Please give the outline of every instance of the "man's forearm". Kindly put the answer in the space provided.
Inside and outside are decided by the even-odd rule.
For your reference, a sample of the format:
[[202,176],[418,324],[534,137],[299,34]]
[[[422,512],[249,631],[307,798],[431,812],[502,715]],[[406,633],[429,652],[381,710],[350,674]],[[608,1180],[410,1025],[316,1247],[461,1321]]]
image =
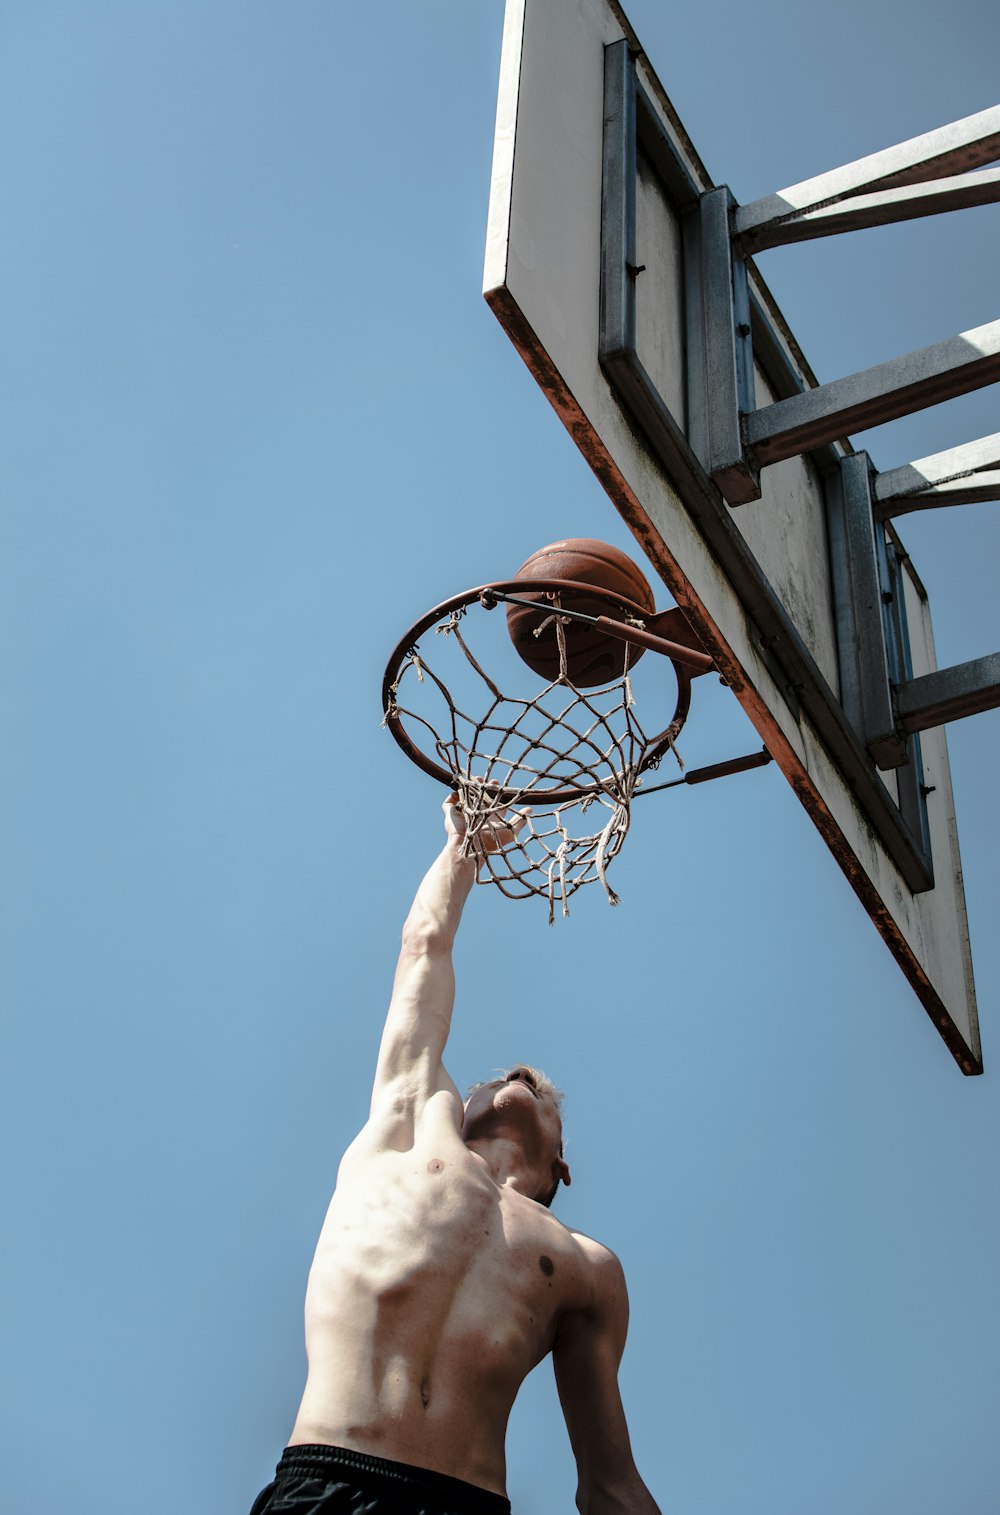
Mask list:
[[377,1100],[380,1090],[401,1074],[409,1076],[417,1069],[425,1079],[440,1063],[449,1034],[455,987],[452,949],[464,905],[476,877],[476,860],[463,857],[461,817],[451,815],[451,804],[445,804],[447,842],[421,882],[403,928],[401,949],[395,972],[392,997],[380,1046],[373,1100]]
[[475,859],[463,857],[462,838],[457,830],[449,830],[446,844],[422,880],[403,929],[403,952],[424,951],[451,951],[464,906],[475,880],[477,865]]
[[578,1490],[576,1503],[581,1515],[662,1515],[659,1507],[637,1473],[634,1477],[620,1486],[605,1488],[587,1493],[582,1488]]

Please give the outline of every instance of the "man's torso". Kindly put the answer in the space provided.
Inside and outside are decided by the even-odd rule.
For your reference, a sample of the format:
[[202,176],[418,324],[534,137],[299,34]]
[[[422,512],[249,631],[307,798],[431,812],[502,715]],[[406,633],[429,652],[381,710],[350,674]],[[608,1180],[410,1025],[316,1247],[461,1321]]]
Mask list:
[[505,1486],[504,1438],[510,1407],[524,1377],[551,1349],[561,1314],[587,1308],[593,1284],[591,1263],[596,1244],[567,1230],[544,1207],[493,1181],[484,1162],[462,1142],[446,1094],[436,1094],[425,1107],[408,1150],[388,1150],[367,1127],[346,1155],[315,1255],[305,1304],[309,1378],[290,1444],[325,1442],[436,1470],[502,1494]]

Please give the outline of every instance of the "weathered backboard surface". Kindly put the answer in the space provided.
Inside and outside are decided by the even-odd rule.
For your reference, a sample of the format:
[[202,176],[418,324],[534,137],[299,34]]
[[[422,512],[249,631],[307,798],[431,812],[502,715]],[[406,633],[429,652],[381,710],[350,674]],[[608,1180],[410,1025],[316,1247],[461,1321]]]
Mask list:
[[[760,499],[733,509],[702,466],[714,400],[706,381],[705,329],[693,307],[691,270],[698,253],[700,198],[713,187],[621,10],[612,0],[507,0],[484,280],[486,298],[663,582],[681,606],[825,840],[964,1073],[982,1071],[974,986],[944,727],[909,738],[903,765],[879,771],[859,733],[856,630],[851,611],[867,591],[851,577],[852,449],[836,441],[762,469]],[[747,325],[757,406],[814,388],[816,382],[774,302],[751,264]],[[927,597],[891,526],[885,525],[880,571],[889,574],[907,678],[936,668]]]

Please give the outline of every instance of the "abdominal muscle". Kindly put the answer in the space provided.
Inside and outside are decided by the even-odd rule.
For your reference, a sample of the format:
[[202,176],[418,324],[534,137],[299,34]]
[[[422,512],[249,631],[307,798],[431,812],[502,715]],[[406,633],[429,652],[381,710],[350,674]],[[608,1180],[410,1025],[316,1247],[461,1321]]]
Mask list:
[[510,1408],[522,1380],[551,1347],[560,1302],[575,1270],[571,1234],[535,1202],[494,1183],[485,1166],[455,1134],[441,1138],[430,1147],[353,1154],[345,1161],[314,1257],[306,1298],[307,1385],[289,1444],[318,1443],[336,1445],[448,1474],[502,1494],[505,1487],[504,1440]]

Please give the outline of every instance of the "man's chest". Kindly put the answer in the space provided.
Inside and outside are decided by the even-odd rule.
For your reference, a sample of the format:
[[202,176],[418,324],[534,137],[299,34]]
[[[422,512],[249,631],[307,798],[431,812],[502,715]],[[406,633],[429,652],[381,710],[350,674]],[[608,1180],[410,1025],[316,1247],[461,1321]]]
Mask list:
[[380,1154],[369,1159],[338,1186],[319,1247],[329,1263],[345,1265],[376,1292],[413,1291],[450,1299],[458,1313],[465,1304],[476,1315],[490,1307],[501,1317],[546,1315],[579,1290],[581,1262],[573,1237],[541,1207],[519,1195],[499,1188],[460,1142],[452,1151],[445,1144],[430,1151]]

